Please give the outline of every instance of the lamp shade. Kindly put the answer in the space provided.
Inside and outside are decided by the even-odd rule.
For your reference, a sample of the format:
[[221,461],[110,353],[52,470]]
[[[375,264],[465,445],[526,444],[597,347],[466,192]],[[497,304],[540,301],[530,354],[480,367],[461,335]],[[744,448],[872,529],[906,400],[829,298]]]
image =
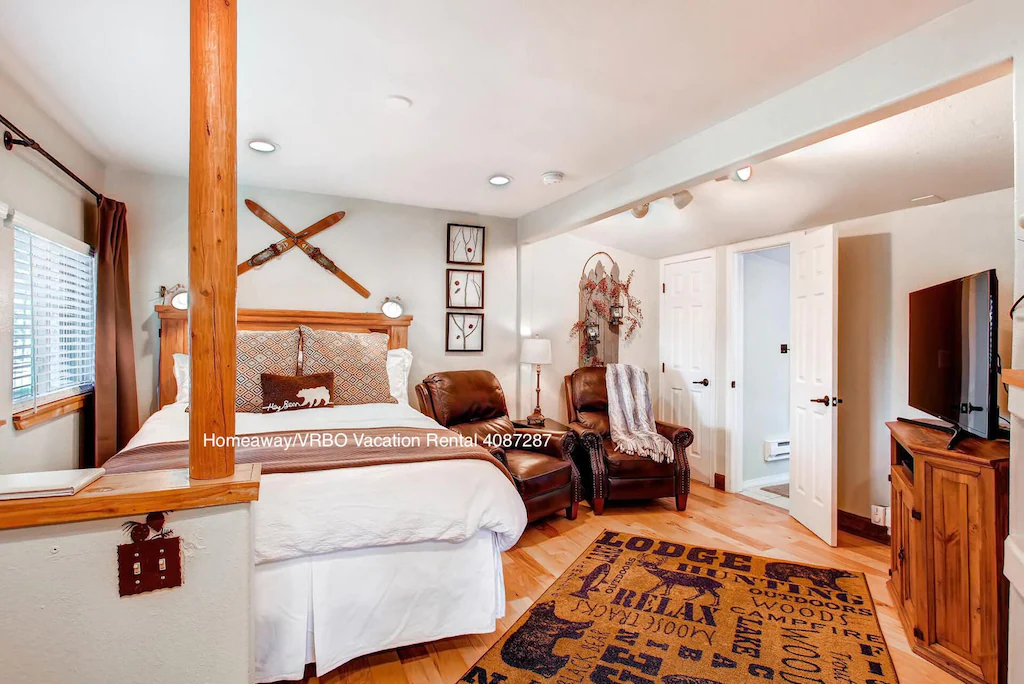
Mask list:
[[522,340],[521,356],[520,359],[522,363],[545,365],[552,363],[551,341],[547,339],[537,338],[527,338]]

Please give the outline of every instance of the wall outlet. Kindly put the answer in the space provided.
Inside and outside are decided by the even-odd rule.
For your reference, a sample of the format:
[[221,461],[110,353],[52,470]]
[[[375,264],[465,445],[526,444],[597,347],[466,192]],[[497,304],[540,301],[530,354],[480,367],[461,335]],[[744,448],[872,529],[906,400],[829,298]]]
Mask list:
[[877,505],[873,505],[871,509],[871,520],[873,524],[881,526],[887,526],[888,511],[888,507]]

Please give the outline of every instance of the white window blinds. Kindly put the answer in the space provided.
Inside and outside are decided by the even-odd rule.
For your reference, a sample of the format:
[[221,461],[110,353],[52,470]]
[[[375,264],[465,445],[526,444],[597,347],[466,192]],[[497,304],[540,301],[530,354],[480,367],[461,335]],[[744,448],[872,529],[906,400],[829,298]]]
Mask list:
[[13,403],[15,411],[91,390],[95,377],[95,259],[86,245],[16,214],[8,223],[14,231],[13,355]]

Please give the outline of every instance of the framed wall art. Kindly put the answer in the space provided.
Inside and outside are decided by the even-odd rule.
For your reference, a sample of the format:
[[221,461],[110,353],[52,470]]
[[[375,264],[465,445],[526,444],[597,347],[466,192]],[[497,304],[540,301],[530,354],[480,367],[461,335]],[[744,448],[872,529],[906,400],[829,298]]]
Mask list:
[[482,309],[484,305],[484,271],[477,270],[447,269],[446,308],[465,309]]
[[479,226],[450,223],[447,226],[447,262],[453,264],[484,265],[485,238],[485,227]]
[[484,313],[447,312],[446,339],[446,352],[482,352],[484,348]]

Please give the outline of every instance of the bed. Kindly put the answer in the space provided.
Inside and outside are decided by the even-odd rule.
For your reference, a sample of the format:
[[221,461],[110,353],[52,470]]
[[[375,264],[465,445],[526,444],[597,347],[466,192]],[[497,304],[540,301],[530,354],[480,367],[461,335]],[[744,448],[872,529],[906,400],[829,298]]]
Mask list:
[[[307,663],[314,662],[319,676],[363,654],[457,635],[493,632],[506,607],[500,552],[513,546],[526,526],[526,510],[514,486],[502,471],[486,460],[442,460],[271,474],[263,476],[259,500],[253,504],[254,544],[253,608],[255,645],[255,677],[258,682],[301,679]],[[237,413],[237,435],[272,435],[295,431],[368,430],[390,428],[433,430],[441,427],[411,407],[405,402],[309,409],[276,414]],[[184,404],[176,403],[172,354],[187,353],[187,312],[160,306],[160,410],[150,417],[120,456],[140,453],[141,448],[187,440],[188,418]],[[286,330],[302,324],[319,329],[389,333],[391,348],[405,348],[410,317],[392,320],[381,315],[293,311],[238,310],[239,330]]]

